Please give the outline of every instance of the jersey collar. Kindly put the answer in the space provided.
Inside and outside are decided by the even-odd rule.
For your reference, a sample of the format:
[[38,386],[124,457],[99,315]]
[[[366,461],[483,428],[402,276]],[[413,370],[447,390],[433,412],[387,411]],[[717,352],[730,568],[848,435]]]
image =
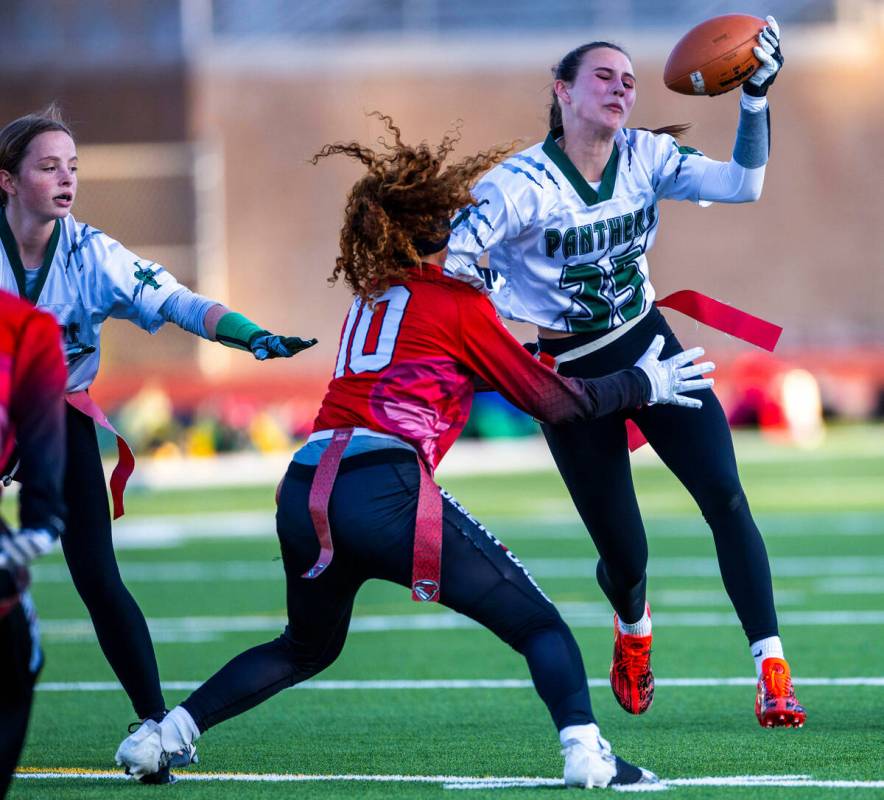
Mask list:
[[10,263],[17,285],[20,297],[25,298],[33,304],[36,304],[46,280],[50,266],[54,258],[60,236],[61,226],[60,220],[56,220],[33,290],[28,294],[25,269],[22,263],[17,243],[6,219],[5,208],[0,208],[0,240]]
[[592,188],[574,164],[558,144],[556,139],[562,135],[562,128],[551,130],[542,146],[543,152],[553,161],[581,198],[588,206],[611,199],[615,184],[619,159],[619,150],[618,143],[614,142],[611,155],[603,171],[601,182],[598,192]]

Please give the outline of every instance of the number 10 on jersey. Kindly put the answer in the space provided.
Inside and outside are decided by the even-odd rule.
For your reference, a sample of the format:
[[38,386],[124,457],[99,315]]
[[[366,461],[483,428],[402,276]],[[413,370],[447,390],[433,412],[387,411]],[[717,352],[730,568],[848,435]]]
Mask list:
[[376,372],[389,365],[392,359],[403,316],[412,293],[404,286],[398,285],[390,288],[375,301],[372,309],[359,298],[355,299],[349,311],[342,337],[334,374],[336,378],[342,377],[348,369],[353,373]]

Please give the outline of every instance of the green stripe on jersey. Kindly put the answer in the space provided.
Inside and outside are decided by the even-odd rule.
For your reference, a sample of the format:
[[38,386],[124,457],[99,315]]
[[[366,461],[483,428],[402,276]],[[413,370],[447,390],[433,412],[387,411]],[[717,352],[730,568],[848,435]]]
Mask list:
[[593,204],[612,199],[619,159],[619,149],[614,142],[611,154],[603,172],[598,192],[592,188],[578,169],[558,144],[554,136],[554,132],[550,131],[542,147],[543,151],[555,164],[588,206]]
[[56,251],[60,236],[61,228],[60,220],[56,220],[43,258],[43,262],[39,270],[36,282],[31,292],[27,292],[27,284],[24,265],[21,260],[17,243],[6,218],[5,209],[0,209],[0,240],[10,263],[18,288],[20,297],[36,304],[45,282]]

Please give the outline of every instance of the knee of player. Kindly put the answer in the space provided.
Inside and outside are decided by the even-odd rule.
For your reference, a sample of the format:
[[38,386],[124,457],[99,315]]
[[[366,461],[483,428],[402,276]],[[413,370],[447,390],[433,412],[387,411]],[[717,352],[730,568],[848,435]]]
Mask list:
[[131,601],[130,593],[126,587],[116,566],[96,569],[94,564],[85,569],[71,568],[71,573],[75,587],[86,606],[91,609],[95,606],[117,608],[126,603]]
[[555,607],[551,605],[549,610],[513,627],[506,638],[507,643],[516,651],[523,654],[527,647],[538,637],[544,637],[551,633],[564,636],[570,637],[570,632],[566,624]]
[[703,490],[702,495],[699,499],[704,516],[736,513],[747,505],[747,499],[744,493],[738,477],[734,476],[723,476],[717,479],[707,480]]
[[306,676],[316,674],[326,668],[334,662],[340,654],[343,648],[345,638],[332,631],[323,634],[306,636],[301,631],[296,635],[292,633],[291,629],[288,625],[285,630],[275,643],[284,650],[286,656],[293,668],[293,683],[304,680]]

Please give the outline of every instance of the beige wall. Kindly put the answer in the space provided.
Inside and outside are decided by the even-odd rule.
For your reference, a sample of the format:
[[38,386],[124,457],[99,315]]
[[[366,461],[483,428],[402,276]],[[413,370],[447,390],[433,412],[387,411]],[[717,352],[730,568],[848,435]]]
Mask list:
[[[230,304],[272,329],[320,337],[320,345],[287,364],[257,365],[240,353],[229,357],[227,379],[249,381],[256,375],[327,377],[349,296],[343,287],[328,288],[325,281],[333,266],[346,192],[361,170],[339,157],[312,167],[307,159],[326,142],[354,138],[370,143],[382,128],[364,113],[378,108],[394,116],[408,140],[437,140],[455,119],[463,120],[462,154],[521,137],[527,145],[544,136],[549,65],[571,43],[557,44],[521,63],[518,49],[486,56],[472,48],[419,52],[397,68],[397,50],[374,49],[363,67],[353,53],[339,65],[335,50],[319,65],[303,54],[291,61],[214,54],[187,68],[84,74],[9,75],[0,107],[3,120],[59,98],[76,126],[82,143],[201,141],[219,149],[225,171],[217,202],[225,219],[220,251],[226,258]],[[785,325],[781,348],[884,346],[884,191],[884,102],[873,77],[884,68],[884,41],[866,42],[866,55],[838,64],[805,42],[800,56],[792,56],[773,91],[773,151],[762,200],[755,205],[701,208],[685,203],[663,203],[663,221],[651,259],[652,279],[660,293],[692,287]],[[660,80],[665,48],[640,48],[626,40],[635,52],[655,52],[655,57],[636,61],[640,96],[631,123],[651,127],[671,122],[693,121],[686,141],[721,159],[729,157],[737,114],[737,96],[686,98],[667,92]],[[102,376],[132,379],[151,374],[196,375],[194,339],[181,332],[164,330],[151,344],[128,323],[109,324]],[[161,197],[163,210],[193,220],[188,190],[134,183],[124,203],[89,181],[89,162],[84,157],[78,215],[134,246],[144,244],[113,217],[124,209]],[[175,237],[142,255],[166,262],[199,290],[200,272]],[[701,340],[723,358],[744,348],[710,331],[699,332],[670,314],[684,339]],[[179,230],[180,218],[161,230]]]

